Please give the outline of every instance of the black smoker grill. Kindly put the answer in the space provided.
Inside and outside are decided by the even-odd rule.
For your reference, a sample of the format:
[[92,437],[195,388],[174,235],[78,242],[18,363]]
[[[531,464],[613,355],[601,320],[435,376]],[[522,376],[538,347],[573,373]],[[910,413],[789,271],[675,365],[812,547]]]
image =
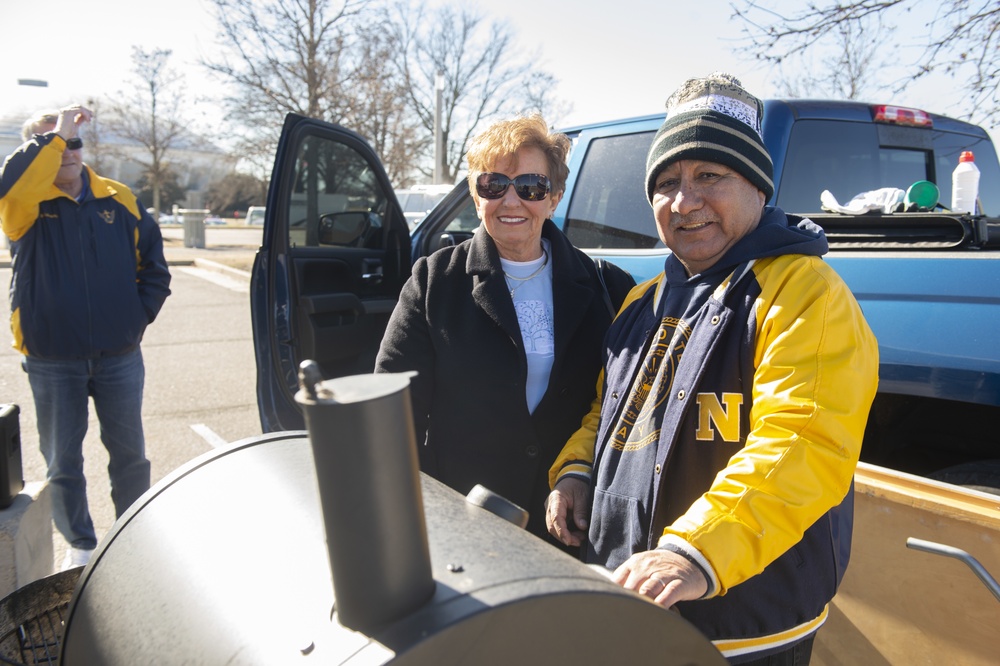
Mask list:
[[684,619],[612,583],[602,575],[418,472],[409,407],[407,375],[367,375],[306,384],[296,397],[304,407],[309,431],[255,437],[196,459],[156,485],[118,521],[81,576],[68,610],[60,659],[64,666],[103,664],[477,664],[725,664],[718,651]]

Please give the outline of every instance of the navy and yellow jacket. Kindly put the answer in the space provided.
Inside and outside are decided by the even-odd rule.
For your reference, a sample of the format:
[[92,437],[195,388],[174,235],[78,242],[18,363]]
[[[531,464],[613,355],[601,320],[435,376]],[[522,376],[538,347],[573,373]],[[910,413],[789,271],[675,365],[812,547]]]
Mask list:
[[567,474],[592,479],[594,494],[587,559],[614,569],[634,553],[658,547],[678,551],[701,566],[710,581],[706,598],[676,605],[733,663],[765,656],[811,635],[822,623],[849,559],[853,514],[852,482],[869,410],[877,388],[878,346],[849,288],[820,257],[828,247],[821,230],[809,221],[789,218],[779,209],[767,208],[760,224],[706,273],[689,278],[675,256],[668,257],[663,274],[633,289],[606,336],[607,355],[595,405],[549,471],[552,486]]
[[170,279],[159,228],[126,186],[100,176],[84,166],[84,193],[79,203],[54,185],[66,142],[53,132],[35,136],[7,159],[0,174],[0,223],[11,242],[12,280],[10,293],[13,346],[26,355],[57,360],[73,360],[125,353],[137,347],[148,324],[153,321],[169,293]]

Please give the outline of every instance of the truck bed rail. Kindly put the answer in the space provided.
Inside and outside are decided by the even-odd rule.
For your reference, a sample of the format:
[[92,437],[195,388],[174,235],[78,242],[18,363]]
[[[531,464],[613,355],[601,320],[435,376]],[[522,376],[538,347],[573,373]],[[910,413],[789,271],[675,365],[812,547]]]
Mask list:
[[883,214],[876,211],[862,215],[826,214],[809,214],[809,218],[824,228],[831,249],[883,250],[888,249],[955,249],[963,247],[974,249],[993,247],[1000,247],[1000,218],[991,218],[983,216],[955,215],[934,212]]

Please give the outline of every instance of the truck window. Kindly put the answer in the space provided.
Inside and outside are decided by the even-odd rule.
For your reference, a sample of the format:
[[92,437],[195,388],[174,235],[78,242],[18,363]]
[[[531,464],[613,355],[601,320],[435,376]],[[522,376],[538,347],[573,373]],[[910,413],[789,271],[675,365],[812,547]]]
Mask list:
[[287,204],[289,246],[294,247],[329,245],[349,247],[380,248],[382,241],[382,216],[386,213],[387,197],[375,176],[375,171],[365,161],[363,157],[351,148],[336,141],[318,136],[309,136],[300,144],[292,181],[293,185]]
[[793,125],[789,141],[789,147],[777,190],[776,205],[791,213],[816,213],[822,211],[820,197],[823,190],[830,190],[840,203],[845,203],[861,193],[886,187],[905,189],[915,182],[929,179],[930,151],[917,149],[881,148],[875,124],[836,121],[800,120]]
[[474,232],[480,223],[474,200],[470,195],[456,213],[444,230],[446,232],[470,233]]
[[994,184],[1000,184],[1000,171],[994,145],[989,139],[950,132],[937,132],[934,137],[934,149],[936,172],[940,175],[937,183],[941,194],[940,200],[946,207],[951,205],[951,175],[958,163],[962,151],[972,151],[981,174],[979,192],[981,211],[984,215],[996,216],[1000,215],[1000,189]]
[[[861,193],[887,187],[893,187],[905,190],[916,181],[928,180],[938,185],[941,205],[948,207],[951,201],[951,174],[962,150],[971,150],[976,153],[976,161],[982,173],[980,190],[983,212],[996,214],[1000,207],[1000,194],[983,185],[990,182],[1000,182],[995,153],[989,141],[963,134],[933,130],[906,129],[921,134],[920,141],[915,135],[912,146],[895,144],[888,146],[879,139],[878,126],[872,123],[803,119],[794,123],[789,140],[789,146],[777,188],[776,205],[790,213],[821,213],[820,195],[823,190],[830,190],[841,204]],[[895,132],[897,139],[903,134]]]
[[613,248],[640,249],[664,247],[657,234],[652,211],[644,190],[645,170],[645,158],[653,138],[653,131],[633,134],[599,138],[590,141],[568,208],[565,233],[574,245],[581,248]]

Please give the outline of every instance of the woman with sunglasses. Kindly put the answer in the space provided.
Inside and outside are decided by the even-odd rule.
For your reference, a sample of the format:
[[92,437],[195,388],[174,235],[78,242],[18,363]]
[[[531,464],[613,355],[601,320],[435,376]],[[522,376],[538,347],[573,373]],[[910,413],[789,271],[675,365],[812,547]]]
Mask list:
[[551,133],[540,115],[498,122],[474,139],[467,154],[469,186],[481,223],[473,238],[455,247],[444,248],[416,262],[389,323],[376,363],[377,372],[417,371],[410,386],[421,469],[465,495],[478,483],[529,511],[528,530],[547,539],[543,503],[548,493],[547,468],[590,408],[602,360],[602,339],[616,309],[634,283],[628,274],[610,265],[604,272],[606,290],[591,257],[576,249],[550,219],[564,192],[570,143],[565,134]]

